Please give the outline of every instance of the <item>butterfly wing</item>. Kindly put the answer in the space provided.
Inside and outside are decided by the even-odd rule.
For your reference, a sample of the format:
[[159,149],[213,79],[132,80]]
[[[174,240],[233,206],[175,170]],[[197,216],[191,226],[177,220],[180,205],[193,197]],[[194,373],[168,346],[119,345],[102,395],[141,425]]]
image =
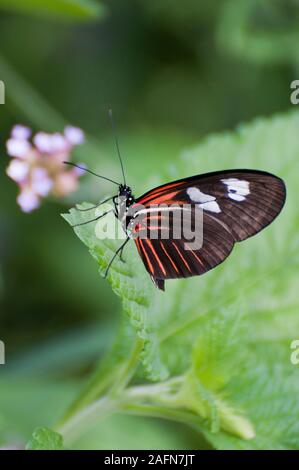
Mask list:
[[[192,242],[184,237],[178,238],[171,237],[166,239],[146,237],[140,232],[140,236],[134,238],[139,253],[147,270],[151,276],[153,281],[160,289],[164,290],[164,281],[167,279],[184,278],[203,274],[221,263],[228,256],[232,249],[234,244],[234,240],[232,234],[221,226],[215,219],[203,214],[202,235],[202,244],[198,247]],[[160,215],[161,226],[163,226],[165,216],[165,212]],[[150,225],[147,221],[148,226],[147,231]]]
[[286,190],[284,182],[279,178],[269,173],[252,170],[227,170],[218,172],[209,173],[180,180],[160,186],[148,192],[136,200],[136,203],[148,207],[154,204],[186,204],[196,203],[203,211],[224,224],[232,233],[236,241],[241,241],[255,234],[272,222],[282,209],[286,196]]
[[[134,237],[137,248],[146,268],[159,288],[164,288],[164,279],[186,277],[202,274],[221,263],[229,254],[233,247],[234,242],[241,241],[257,233],[273,221],[284,205],[286,194],[284,182],[280,178],[265,172],[250,170],[228,170],[191,177],[160,186],[148,192],[136,200],[136,206],[143,206],[143,218],[139,227],[140,237]],[[162,204],[169,205],[176,204],[184,210],[182,206],[189,204],[194,215],[196,208],[202,209],[203,217],[203,236],[202,247],[198,249],[187,248],[189,243],[183,238],[175,239],[170,235],[169,239],[153,239],[150,233],[151,227],[156,225],[152,221],[156,217],[158,233],[168,212],[154,212],[151,207]],[[148,237],[141,231],[147,230]],[[173,225],[173,218],[168,221]]]

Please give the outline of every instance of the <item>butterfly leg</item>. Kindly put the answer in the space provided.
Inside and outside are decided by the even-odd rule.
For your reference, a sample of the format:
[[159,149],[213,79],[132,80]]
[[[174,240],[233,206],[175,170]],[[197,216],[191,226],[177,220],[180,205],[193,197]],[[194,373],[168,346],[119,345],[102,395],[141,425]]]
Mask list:
[[123,262],[125,262],[123,256],[123,251],[126,245],[126,243],[124,243],[121,247],[121,249],[119,253],[120,260]]
[[89,210],[98,208],[99,207],[103,204],[104,204],[113,199],[114,199],[115,196],[113,196],[108,198],[107,198],[99,203],[95,205],[91,206],[87,208],[81,209],[77,208],[78,211],[80,211],[84,212]]
[[124,243],[119,247],[110,261],[105,272],[104,278],[106,278],[108,274],[110,268],[112,264],[115,259],[121,252],[121,255],[124,248],[130,239],[130,237],[127,237]]
[[76,224],[71,227],[76,227],[84,225],[100,219],[110,213],[114,211],[113,209],[110,210],[105,212],[99,216],[96,216],[98,217],[92,219],[85,222],[84,222],[77,224]]

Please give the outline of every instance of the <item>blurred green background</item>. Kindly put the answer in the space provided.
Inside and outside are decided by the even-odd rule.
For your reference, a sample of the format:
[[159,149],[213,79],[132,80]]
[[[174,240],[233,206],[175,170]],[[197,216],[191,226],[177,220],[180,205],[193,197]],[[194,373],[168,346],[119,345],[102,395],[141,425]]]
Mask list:
[[[0,0],[0,79],[6,84],[6,104],[0,106],[1,170],[0,201],[0,337],[6,344],[6,366],[0,366],[0,444],[24,444],[36,425],[54,423],[100,356],[107,350],[117,330],[120,314],[120,303],[105,281],[100,278],[95,263],[59,214],[76,202],[98,199],[112,190],[109,186],[85,175],[77,193],[63,201],[48,201],[37,211],[29,215],[22,213],[15,202],[17,187],[5,174],[8,158],[5,152],[5,142],[13,125],[20,122],[31,126],[34,130],[61,131],[66,122],[79,126],[88,134],[88,143],[77,151],[77,159],[108,176],[118,178],[119,170],[107,114],[108,106],[113,106],[128,178],[137,195],[149,189],[157,174],[170,167],[183,149],[192,146],[208,133],[234,128],[238,123],[290,109],[290,82],[299,76],[298,36],[299,14],[298,2],[289,0],[264,2],[236,0],[199,2],[195,0],[139,0],[83,1],[50,0],[6,1]],[[198,436],[184,426],[146,419],[114,416],[77,443],[82,448],[198,448]]]

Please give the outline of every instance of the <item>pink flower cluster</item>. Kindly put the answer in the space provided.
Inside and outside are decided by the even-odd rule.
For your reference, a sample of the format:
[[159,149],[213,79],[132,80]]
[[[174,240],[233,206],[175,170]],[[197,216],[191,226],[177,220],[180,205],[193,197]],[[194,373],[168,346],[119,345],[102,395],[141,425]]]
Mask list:
[[9,177],[13,179],[18,185],[20,190],[17,200],[18,204],[24,212],[30,212],[39,207],[42,198],[50,195],[58,197],[64,196],[76,190],[78,185],[78,178],[84,171],[74,168],[70,170],[62,163],[69,160],[72,149],[76,146],[84,142],[84,134],[82,130],[76,127],[68,126],[64,129],[64,133],[55,133],[51,134],[44,132],[39,132],[32,136],[32,132],[29,128],[22,125],[16,125],[13,128],[9,139],[6,144],[8,154],[13,157],[6,171]]

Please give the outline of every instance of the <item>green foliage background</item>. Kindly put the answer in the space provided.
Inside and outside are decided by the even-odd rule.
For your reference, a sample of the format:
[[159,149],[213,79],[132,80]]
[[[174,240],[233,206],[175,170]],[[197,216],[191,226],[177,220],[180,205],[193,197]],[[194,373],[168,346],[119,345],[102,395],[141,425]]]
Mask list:
[[[6,344],[6,366],[0,366],[0,444],[39,448],[60,448],[63,444],[73,448],[169,448],[298,449],[299,443],[298,417],[299,368],[290,363],[290,342],[299,336],[298,293],[298,211],[297,198],[299,113],[290,104],[290,82],[298,77],[298,4],[294,1],[251,2],[236,0],[201,2],[157,1],[120,1],[102,2],[81,0],[31,1],[0,1],[0,79],[6,84],[6,104],[0,106],[1,123],[0,252],[0,337]],[[77,193],[65,201],[50,201],[34,214],[22,215],[15,203],[16,187],[3,173],[7,164],[4,143],[14,122],[23,122],[38,130],[61,130],[65,122],[81,126],[89,136],[86,144],[76,152],[76,159],[109,176],[120,177],[107,116],[108,105],[113,104],[128,178],[137,195],[168,179],[219,169],[245,167],[271,171],[285,179],[288,191],[287,205],[278,220],[264,232],[236,247],[227,262],[203,277],[167,283],[165,295],[154,289],[132,245],[126,249],[126,264],[116,262],[109,278],[112,287],[97,274],[97,265],[60,215],[77,203],[95,201],[111,192],[111,187],[86,175]],[[92,224],[75,230],[103,271],[116,245],[96,241]],[[81,220],[83,215],[73,209],[67,220]],[[88,421],[81,418],[81,409],[90,410]]]

